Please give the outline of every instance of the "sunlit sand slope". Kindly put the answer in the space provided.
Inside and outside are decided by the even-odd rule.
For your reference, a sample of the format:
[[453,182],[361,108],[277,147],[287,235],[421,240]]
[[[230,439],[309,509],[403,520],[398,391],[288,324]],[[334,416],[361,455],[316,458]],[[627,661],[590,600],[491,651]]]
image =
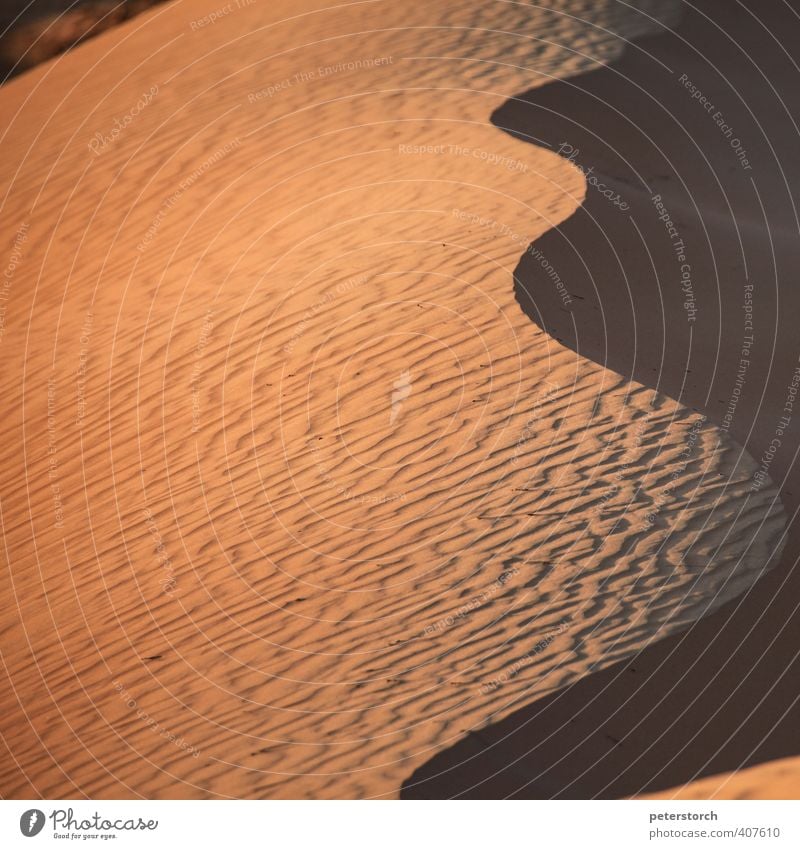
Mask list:
[[[614,58],[624,46],[608,29],[632,38],[648,29],[630,10],[593,3],[538,9],[504,3],[364,4],[305,13],[290,3],[252,3],[218,17],[214,1],[161,8],[92,43],[0,91],[7,122],[1,166],[5,232],[21,232],[4,325],[0,480],[6,567],[0,584],[3,669],[0,786],[4,795],[347,797],[392,795],[421,762],[470,731],[688,624],[744,591],[775,561],[785,520],[773,486],[752,489],[756,461],[698,414],[569,350],[533,325],[514,300],[512,271],[530,243],[576,210],[586,190],[583,176],[554,152],[515,140],[489,124],[490,113],[511,94]],[[553,285],[569,311],[570,290],[554,269]]]
[[740,799],[795,800],[797,795],[796,789],[800,778],[800,763],[796,757],[788,757],[734,772],[715,775],[690,782],[685,785],[648,796],[648,798],[673,799]]

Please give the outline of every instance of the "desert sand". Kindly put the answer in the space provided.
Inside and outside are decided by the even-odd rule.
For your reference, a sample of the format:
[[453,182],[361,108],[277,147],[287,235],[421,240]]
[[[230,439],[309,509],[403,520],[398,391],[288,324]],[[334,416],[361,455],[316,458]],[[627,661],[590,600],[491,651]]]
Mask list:
[[[631,707],[642,686],[675,698],[694,666],[679,654],[708,647],[717,672],[730,660],[772,601],[786,605],[762,627],[790,628],[792,432],[763,469],[798,358],[788,324],[777,327],[778,291],[763,269],[790,261],[796,223],[760,140],[749,142],[754,169],[762,168],[765,227],[750,197],[753,181],[729,143],[709,134],[717,183],[679,150],[667,163],[625,150],[631,172],[652,169],[642,186],[591,142],[593,124],[532,126],[573,82],[615,72],[648,46],[681,21],[677,3],[555,2],[539,8],[501,2],[325,5],[195,0],[161,6],[16,79],[0,90],[4,118],[0,167],[8,275],[4,292],[0,502],[4,543],[0,792],[7,797],[376,798],[403,795],[673,795],[703,774],[698,793],[725,795],[726,771],[768,760],[763,751],[709,745],[705,767],[677,763],[634,743],[616,763],[606,755],[658,713]],[[725,420],[742,337],[744,288],[735,236],[754,269],[757,342],[735,416]],[[692,301],[688,300],[653,193],[671,213],[692,256]],[[596,681],[614,687],[622,674],[628,698],[614,697],[617,733],[589,706]],[[748,690],[795,702],[780,658]],[[518,714],[552,703],[554,752],[537,749],[544,725]],[[787,787],[796,771],[764,767],[763,781]],[[579,746],[599,735],[616,741],[591,759]],[[673,82],[676,108],[698,107],[684,85]],[[679,755],[686,748],[678,730],[656,741]],[[585,775],[603,758],[620,781]],[[736,105],[722,85],[714,97],[733,116]],[[697,642],[704,624],[730,638]],[[652,251],[630,242],[631,220]],[[689,169],[686,185],[662,169]],[[490,744],[489,769],[473,755]],[[663,690],[663,665],[678,681]],[[790,630],[780,641],[794,658]]]
[[0,77],[4,81],[72,48],[87,38],[91,38],[156,4],[159,0],[69,0],[5,0],[0,11]]

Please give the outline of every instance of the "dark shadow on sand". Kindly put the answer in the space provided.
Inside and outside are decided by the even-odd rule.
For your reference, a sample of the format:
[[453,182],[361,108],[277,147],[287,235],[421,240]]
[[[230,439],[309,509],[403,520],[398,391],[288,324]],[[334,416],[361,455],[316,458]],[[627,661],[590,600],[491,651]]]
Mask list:
[[[796,5],[710,1],[687,6],[680,26],[627,45],[620,61],[583,76],[539,87],[506,102],[491,118],[497,128],[570,159],[587,174],[587,199],[574,215],[536,241],[515,269],[515,295],[522,309],[537,325],[583,356],[703,412],[760,460],[774,442],[800,352],[800,244],[794,187],[800,185],[798,68],[786,51],[800,43]],[[800,615],[800,578],[794,566],[800,542],[793,522],[782,559],[746,595],[695,624],[690,631],[658,641],[627,662],[597,672],[482,729],[433,757],[403,784],[403,798],[565,798],[620,797],[668,788],[694,779],[800,753]],[[800,443],[800,399],[768,467],[791,519],[797,509],[795,455]],[[571,303],[563,303],[553,271],[570,292]]]

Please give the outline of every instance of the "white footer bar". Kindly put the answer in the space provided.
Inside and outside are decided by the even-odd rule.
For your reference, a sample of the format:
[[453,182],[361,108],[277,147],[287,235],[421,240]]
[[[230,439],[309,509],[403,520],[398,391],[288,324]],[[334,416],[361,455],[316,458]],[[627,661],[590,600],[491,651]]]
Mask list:
[[151,848],[200,846],[247,847],[350,849],[440,849],[538,849],[542,847],[634,849],[645,847],[774,847],[778,849],[800,847],[800,803],[772,801],[675,802],[636,801],[452,801],[369,801],[64,801],[0,801],[0,847],[82,844]]

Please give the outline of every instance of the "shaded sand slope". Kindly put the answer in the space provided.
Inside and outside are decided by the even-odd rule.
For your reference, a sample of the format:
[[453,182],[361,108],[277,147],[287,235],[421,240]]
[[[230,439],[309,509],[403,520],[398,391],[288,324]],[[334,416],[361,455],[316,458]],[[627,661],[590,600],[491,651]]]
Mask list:
[[[736,436],[778,481],[793,516],[797,506],[797,375],[798,251],[796,202],[798,93],[793,34],[799,32],[796,6],[703,2],[686,9],[680,28],[638,41],[607,68],[517,95],[492,114],[494,123],[519,138],[557,150],[628,205],[624,212],[590,185],[583,207],[535,242],[577,298],[568,315],[552,291],[551,279],[531,255],[524,256],[515,271],[517,300],[534,322],[579,353],[684,401]],[[441,795],[620,796],[666,788],[707,774],[696,793],[739,793],[726,771],[797,753],[799,639],[796,530],[792,529],[780,568],[753,589],[742,602],[700,622],[691,632],[656,645],[632,659],[531,705],[429,764],[408,784],[408,795]],[[763,775],[769,784],[760,792],[798,795],[800,779],[786,767],[749,772],[741,781],[750,785]]]
[[0,11],[0,81],[4,82],[9,78],[73,47],[86,38],[90,38],[154,5],[158,0],[35,0],[5,0]]
[[4,330],[2,387],[7,404],[0,442],[4,569],[0,634],[4,673],[0,786],[5,796],[388,796],[436,750],[691,623],[745,591],[773,564],[782,545],[785,517],[772,484],[752,494],[753,458],[697,412],[570,351],[532,323],[514,300],[513,271],[528,243],[572,215],[584,198],[584,178],[557,155],[497,130],[488,117],[513,93],[618,57],[623,37],[639,36],[653,23],[616,4],[569,4],[569,12],[481,2],[414,10],[385,2],[299,13],[294,4],[255,4],[198,27],[215,4],[199,2],[161,8],[10,84],[0,95],[8,120],[0,163],[5,231],[21,230]]

